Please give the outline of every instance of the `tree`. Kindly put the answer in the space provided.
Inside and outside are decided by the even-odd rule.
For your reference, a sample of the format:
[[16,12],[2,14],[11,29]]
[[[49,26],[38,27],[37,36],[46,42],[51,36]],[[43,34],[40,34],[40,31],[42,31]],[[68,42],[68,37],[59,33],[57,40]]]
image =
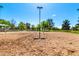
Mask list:
[[78,25],[79,27],[79,21],[78,19],[77,23],[78,22],[76,25]]
[[77,30],[76,26],[75,26],[70,29],[72,30]]
[[42,21],[40,25],[43,31],[45,30],[45,21]]
[[41,26],[40,24],[37,24],[36,29],[38,32]]
[[47,22],[48,20],[48,27],[50,31],[54,26],[54,23],[52,19],[48,19]]
[[26,30],[26,26],[25,23],[21,22],[20,22],[18,26],[19,30]]
[[[75,26],[76,30],[79,30],[79,20],[77,21],[78,22]],[[76,10],[79,11],[79,8]],[[79,19],[79,16],[78,18]]]
[[31,28],[34,32],[35,30],[36,29],[34,25],[33,24]]
[[46,21],[42,21],[40,25],[43,31],[47,30],[45,31],[49,30],[52,30],[53,26],[54,28],[54,23],[52,19],[47,19]]
[[79,20],[76,22],[78,22],[75,26],[75,28],[74,26],[75,30],[79,30]]
[[11,21],[11,28],[13,31],[16,27],[15,24],[16,22],[13,18]]
[[5,19],[0,19],[0,24],[4,24],[10,26],[10,21],[4,20]]
[[[6,20],[2,19],[0,19],[0,31],[9,30],[10,28],[10,22]],[[2,26],[1,27],[1,25],[2,25]]]
[[30,30],[30,23],[26,23],[26,26],[27,30]]
[[66,19],[65,21],[64,19],[62,26],[62,30],[70,30],[70,21]]
[[52,30],[61,30],[57,27],[53,27]]
[[43,31],[44,31],[48,30],[49,24],[47,20],[46,21],[42,21],[40,25]]

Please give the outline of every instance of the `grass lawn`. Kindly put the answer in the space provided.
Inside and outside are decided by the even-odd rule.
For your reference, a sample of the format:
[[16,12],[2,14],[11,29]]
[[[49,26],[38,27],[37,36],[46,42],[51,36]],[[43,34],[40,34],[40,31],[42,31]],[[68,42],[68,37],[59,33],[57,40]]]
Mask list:
[[79,31],[67,30],[52,30],[49,32],[53,32],[51,31],[56,32],[63,32],[72,33],[79,34]]

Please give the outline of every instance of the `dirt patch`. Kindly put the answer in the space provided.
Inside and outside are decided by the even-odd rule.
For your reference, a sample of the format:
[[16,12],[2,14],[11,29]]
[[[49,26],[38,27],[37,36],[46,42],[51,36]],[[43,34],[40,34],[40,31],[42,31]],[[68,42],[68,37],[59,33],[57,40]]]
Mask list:
[[35,37],[38,37],[38,32],[6,32],[8,33],[1,32],[0,35],[0,55],[7,56],[19,56],[17,55],[22,56],[22,55],[25,56],[64,56],[75,55],[73,56],[78,55],[79,55],[79,35],[77,34],[68,33],[60,32],[46,32],[45,31],[44,36],[42,32],[41,34],[42,36],[40,36],[46,38],[42,40],[43,39],[40,39],[34,40]]

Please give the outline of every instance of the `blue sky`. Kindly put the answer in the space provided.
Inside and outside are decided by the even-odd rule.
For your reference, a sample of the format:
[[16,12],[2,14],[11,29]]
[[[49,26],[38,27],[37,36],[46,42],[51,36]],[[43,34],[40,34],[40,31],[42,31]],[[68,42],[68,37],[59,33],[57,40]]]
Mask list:
[[67,19],[71,21],[70,24],[71,22],[71,26],[75,25],[77,22],[79,14],[79,11],[75,10],[78,8],[79,8],[79,4],[77,3],[41,3],[43,4],[39,3],[40,4],[36,3],[38,4],[34,3],[0,3],[0,5],[3,5],[5,7],[2,9],[0,9],[0,18],[5,19],[11,21],[13,18],[17,23],[17,24],[22,21],[23,22],[25,23],[28,22],[35,25],[38,24],[38,11],[37,6],[43,6],[43,9],[40,11],[42,12],[41,17],[41,21],[51,18],[52,18],[55,23],[56,28],[57,27],[60,27],[62,25],[62,21],[65,19]]

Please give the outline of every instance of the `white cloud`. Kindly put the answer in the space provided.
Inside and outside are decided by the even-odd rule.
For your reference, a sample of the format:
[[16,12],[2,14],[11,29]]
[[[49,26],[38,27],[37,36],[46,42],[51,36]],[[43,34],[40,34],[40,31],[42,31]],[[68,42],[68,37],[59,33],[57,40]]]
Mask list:
[[51,15],[54,17],[57,15],[55,14]]

